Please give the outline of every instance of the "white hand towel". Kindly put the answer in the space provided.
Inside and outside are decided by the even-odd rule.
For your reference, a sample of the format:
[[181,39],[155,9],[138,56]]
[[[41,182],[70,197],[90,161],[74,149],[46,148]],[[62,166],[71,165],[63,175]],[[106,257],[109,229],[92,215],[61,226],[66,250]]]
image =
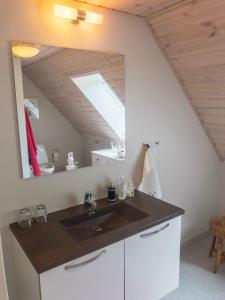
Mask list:
[[142,179],[140,184],[138,188],[138,190],[155,197],[161,199],[162,197],[160,182],[159,178],[158,173],[151,149],[149,148],[146,152],[144,162]]
[[8,295],[6,282],[5,275],[4,263],[3,258],[2,247],[1,240],[1,236],[0,238],[0,299],[3,300],[9,300]]

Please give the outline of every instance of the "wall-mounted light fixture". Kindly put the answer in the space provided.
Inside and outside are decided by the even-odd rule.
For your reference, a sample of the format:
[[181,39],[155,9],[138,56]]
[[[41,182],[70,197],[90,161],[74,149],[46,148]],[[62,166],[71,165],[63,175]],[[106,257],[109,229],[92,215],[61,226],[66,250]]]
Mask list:
[[103,22],[103,16],[99,14],[78,9],[73,7],[56,4],[54,7],[54,14],[55,16],[71,20],[76,22],[83,21],[88,23],[101,25]]
[[33,57],[39,53],[39,49],[35,47],[32,45],[21,43],[17,43],[12,46],[12,51],[15,56],[22,58],[29,58]]

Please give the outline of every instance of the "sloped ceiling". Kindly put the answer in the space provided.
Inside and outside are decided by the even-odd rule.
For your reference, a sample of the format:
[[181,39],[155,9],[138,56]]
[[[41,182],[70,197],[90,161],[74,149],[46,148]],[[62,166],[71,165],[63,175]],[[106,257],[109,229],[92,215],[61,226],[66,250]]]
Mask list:
[[45,47],[41,54],[33,59],[29,59],[29,63],[23,60],[23,72],[55,106],[65,117],[79,132],[96,136],[115,139],[118,138],[110,127],[73,82],[71,78],[73,76],[99,72],[109,84],[123,103],[125,90],[124,85],[124,56],[119,54],[106,53],[73,49],[50,48]]
[[221,160],[225,159],[225,0],[193,0],[191,1],[183,1],[169,9],[148,18],[147,21],[173,69],[190,102],[191,103],[212,143]]
[[170,6],[180,2],[180,0],[118,0],[81,0],[76,2],[81,2],[91,4],[97,6],[111,9],[138,16],[144,17],[148,17],[162,10],[170,7]]
[[225,0],[123,0],[119,1],[115,0],[81,0],[78,2],[83,2],[116,10],[126,13],[144,17],[149,27],[175,74],[179,82],[199,119],[209,138],[221,160],[225,160]]

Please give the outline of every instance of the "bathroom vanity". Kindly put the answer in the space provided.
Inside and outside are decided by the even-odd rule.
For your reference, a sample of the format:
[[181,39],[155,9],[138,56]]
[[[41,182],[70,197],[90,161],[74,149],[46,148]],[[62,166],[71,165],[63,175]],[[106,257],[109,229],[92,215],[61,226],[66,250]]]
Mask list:
[[87,209],[82,205],[73,207],[50,214],[48,224],[35,224],[29,229],[22,230],[16,223],[10,225],[13,236],[13,246],[15,251],[16,269],[19,291],[18,300],[104,300],[158,300],[179,286],[181,216],[184,210],[135,190],[135,197],[111,204],[105,199],[97,200],[98,205],[94,212]]

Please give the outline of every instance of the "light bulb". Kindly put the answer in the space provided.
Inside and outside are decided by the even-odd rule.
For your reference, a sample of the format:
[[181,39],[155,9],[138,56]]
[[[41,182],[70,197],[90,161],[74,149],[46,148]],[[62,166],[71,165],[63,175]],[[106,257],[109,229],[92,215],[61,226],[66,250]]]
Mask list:
[[91,12],[86,12],[85,22],[89,22],[88,23],[101,25],[103,22],[103,16],[99,14]]
[[78,10],[75,8],[62,5],[56,4],[54,7],[54,15],[58,17],[60,17],[66,19],[72,20],[76,20],[78,16]]

